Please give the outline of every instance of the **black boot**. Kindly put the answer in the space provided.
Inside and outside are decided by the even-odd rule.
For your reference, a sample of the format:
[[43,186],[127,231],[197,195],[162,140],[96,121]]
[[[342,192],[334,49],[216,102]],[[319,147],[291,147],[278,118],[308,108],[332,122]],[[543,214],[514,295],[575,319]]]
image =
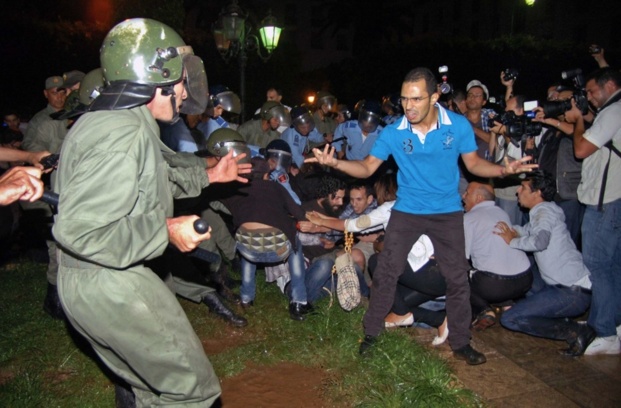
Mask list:
[[243,327],[247,325],[247,320],[242,317],[237,315],[224,304],[216,293],[211,293],[203,296],[203,302],[207,305],[211,312],[215,313],[216,315],[230,323],[234,326],[239,327]]
[[590,343],[594,340],[596,336],[596,332],[587,324],[580,324],[576,322],[572,322],[573,329],[571,337],[567,341],[569,345],[568,349],[564,350],[562,354],[575,357],[583,355]]
[[135,395],[130,386],[126,383],[115,383],[115,408],[136,408]]
[[66,317],[59,299],[58,293],[56,285],[53,285],[48,282],[47,291],[43,306],[43,310],[49,315],[53,318],[59,320],[64,320]]
[[210,278],[212,285],[216,290],[219,295],[227,301],[235,304],[239,304],[241,300],[239,296],[230,289],[227,284],[228,269],[225,263],[221,263],[218,271],[210,273]]

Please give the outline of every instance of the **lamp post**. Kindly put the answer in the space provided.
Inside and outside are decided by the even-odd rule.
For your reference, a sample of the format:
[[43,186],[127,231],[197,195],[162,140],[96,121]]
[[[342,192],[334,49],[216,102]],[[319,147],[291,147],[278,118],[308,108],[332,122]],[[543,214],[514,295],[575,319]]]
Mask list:
[[[249,53],[255,51],[264,62],[268,61],[278,44],[282,28],[278,26],[276,19],[269,10],[267,16],[262,21],[259,29],[260,43],[256,35],[251,34],[252,28],[246,22],[248,15],[239,5],[237,0],[233,1],[223,9],[213,27],[213,34],[217,49],[224,60],[227,64],[234,57],[238,58],[240,74],[240,94],[242,106],[241,115],[242,124],[245,119],[245,72]],[[261,44],[268,53],[264,55],[261,50]]]

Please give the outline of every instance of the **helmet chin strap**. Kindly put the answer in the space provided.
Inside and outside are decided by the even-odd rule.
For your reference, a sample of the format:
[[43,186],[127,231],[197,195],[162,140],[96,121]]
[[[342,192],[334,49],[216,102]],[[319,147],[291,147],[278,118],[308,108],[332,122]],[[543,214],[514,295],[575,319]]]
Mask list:
[[162,87],[162,95],[165,96],[171,95],[171,104],[173,115],[170,121],[162,121],[169,124],[174,124],[178,122],[180,118],[179,112],[176,106],[176,94],[174,90],[174,85],[169,85]]

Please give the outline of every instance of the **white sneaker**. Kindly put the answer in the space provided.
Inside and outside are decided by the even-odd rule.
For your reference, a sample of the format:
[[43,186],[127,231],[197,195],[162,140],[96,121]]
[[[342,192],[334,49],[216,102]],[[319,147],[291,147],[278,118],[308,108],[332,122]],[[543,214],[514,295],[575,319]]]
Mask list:
[[593,341],[587,348],[584,354],[587,355],[612,355],[621,354],[621,342],[618,336],[609,336],[607,337],[596,337]]

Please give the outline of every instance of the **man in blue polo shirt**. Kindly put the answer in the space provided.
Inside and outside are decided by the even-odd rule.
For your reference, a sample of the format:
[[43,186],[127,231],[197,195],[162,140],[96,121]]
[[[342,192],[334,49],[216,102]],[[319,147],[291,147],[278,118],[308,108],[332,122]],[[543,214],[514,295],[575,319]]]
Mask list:
[[365,338],[360,347],[360,352],[365,353],[373,344],[384,327],[384,319],[392,306],[398,277],[404,269],[408,253],[420,235],[425,234],[431,238],[435,249],[435,256],[447,285],[446,300],[450,345],[456,358],[462,359],[472,365],[485,363],[486,357],[471,347],[469,326],[471,318],[470,293],[467,277],[468,264],[465,257],[465,246],[463,230],[463,210],[458,192],[459,172],[457,163],[460,156],[470,172],[483,177],[499,177],[529,170],[537,166],[523,164],[530,156],[500,166],[479,158],[472,128],[464,117],[446,110],[438,104],[437,80],[428,68],[417,68],[406,74],[401,91],[401,101],[405,114],[403,118],[385,128],[375,143],[369,156],[361,161],[336,160],[333,148],[326,146],[323,151],[314,148],[315,158],[306,160],[329,166],[358,178],[367,178],[392,154],[399,168],[397,200],[387,226],[384,244],[373,279],[372,296],[364,318]]

